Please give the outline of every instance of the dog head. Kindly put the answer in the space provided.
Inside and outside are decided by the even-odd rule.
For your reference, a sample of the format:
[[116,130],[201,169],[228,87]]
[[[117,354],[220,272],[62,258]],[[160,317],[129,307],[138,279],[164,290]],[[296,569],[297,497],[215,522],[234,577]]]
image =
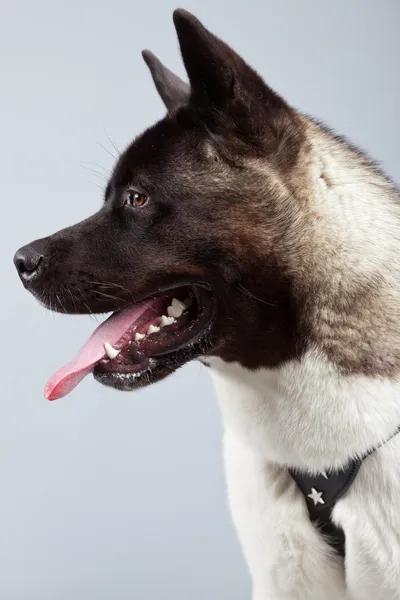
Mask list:
[[[178,9],[173,17],[190,86],[177,77],[148,51],[142,53],[168,111],[164,118],[135,139],[119,159],[108,183],[102,208],[90,218],[22,248],[15,254],[15,263],[24,286],[50,309],[70,313],[116,312],[86,345],[86,354],[65,377],[76,378],[92,370],[100,382],[122,389],[132,389],[161,379],[191,359],[211,353],[230,361],[236,360],[250,368],[277,364],[294,354],[294,338],[297,320],[287,263],[295,242],[294,232],[301,218],[306,180],[304,174],[305,136],[302,118],[259,77],[231,48],[208,31],[193,15]],[[70,391],[71,384],[57,393]]]

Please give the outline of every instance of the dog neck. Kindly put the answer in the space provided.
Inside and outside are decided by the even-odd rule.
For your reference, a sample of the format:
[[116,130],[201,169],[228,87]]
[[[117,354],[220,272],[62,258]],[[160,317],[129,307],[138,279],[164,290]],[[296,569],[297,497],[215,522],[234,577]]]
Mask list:
[[301,355],[272,368],[247,369],[237,363],[229,363],[216,357],[209,359],[225,423],[258,453],[269,460],[294,467],[319,471],[331,468],[342,468],[349,460],[360,457],[389,438],[400,424],[400,301],[399,272],[400,233],[398,225],[399,197],[395,186],[363,156],[315,124],[308,122],[311,148],[308,159],[309,197],[295,252],[289,256],[288,269],[293,281],[294,301],[298,306],[299,332],[308,341],[296,340],[304,350]]
[[235,363],[227,363],[216,357],[208,359],[222,414],[225,427],[233,432],[258,455],[270,462],[319,473],[329,469],[341,469],[352,459],[364,456],[367,452],[388,440],[400,423],[400,382],[388,379],[372,379],[362,375],[341,375],[333,364],[317,352],[310,352],[299,361],[294,360],[277,369],[262,369],[251,371]]

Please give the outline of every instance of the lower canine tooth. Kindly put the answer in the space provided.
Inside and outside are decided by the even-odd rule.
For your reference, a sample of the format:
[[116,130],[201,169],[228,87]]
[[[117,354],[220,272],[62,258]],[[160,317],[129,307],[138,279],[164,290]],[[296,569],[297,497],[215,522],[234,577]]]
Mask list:
[[107,355],[109,359],[113,360],[120,352],[120,350],[116,350],[109,342],[105,342],[104,344],[104,348]]
[[163,315],[161,318],[160,324],[160,328],[162,328],[170,325],[174,323],[175,321],[174,317],[170,316],[166,317],[168,316]]
[[145,334],[137,333],[135,335],[135,341],[139,341],[145,338]]
[[160,327],[155,326],[151,324],[148,329],[147,332],[149,334],[155,333],[159,331],[160,331]]

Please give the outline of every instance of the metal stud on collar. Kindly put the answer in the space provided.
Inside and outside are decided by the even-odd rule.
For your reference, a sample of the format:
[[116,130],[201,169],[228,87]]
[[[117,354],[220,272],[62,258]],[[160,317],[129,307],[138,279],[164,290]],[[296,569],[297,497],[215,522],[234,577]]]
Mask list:
[[322,497],[323,496],[323,492],[318,492],[315,488],[311,488],[311,492],[312,493],[308,494],[308,498],[309,498],[314,502],[314,506],[316,506],[319,504],[325,504],[325,502]]

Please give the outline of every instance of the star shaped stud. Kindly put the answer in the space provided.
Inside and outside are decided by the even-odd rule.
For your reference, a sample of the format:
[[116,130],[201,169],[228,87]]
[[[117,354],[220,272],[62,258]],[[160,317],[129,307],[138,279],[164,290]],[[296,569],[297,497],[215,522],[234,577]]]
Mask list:
[[311,488],[311,493],[307,495],[309,496],[307,497],[313,500],[315,506],[318,504],[325,504],[324,500],[322,498],[323,493],[322,492],[318,492],[315,488]]

